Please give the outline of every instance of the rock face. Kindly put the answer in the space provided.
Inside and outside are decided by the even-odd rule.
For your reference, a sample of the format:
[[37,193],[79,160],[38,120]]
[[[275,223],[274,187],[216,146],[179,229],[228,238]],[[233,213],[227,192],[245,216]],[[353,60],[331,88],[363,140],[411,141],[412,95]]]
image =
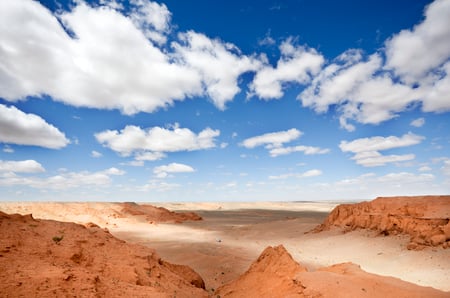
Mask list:
[[132,202],[128,202],[124,203],[120,203],[122,207],[121,212],[127,215],[139,216],[143,216],[147,221],[152,222],[174,222],[178,223],[189,220],[197,221],[198,220],[203,220],[200,216],[193,212],[174,212],[162,207],[157,207],[152,205],[146,204],[139,204]]
[[362,270],[357,265],[350,263],[345,263],[323,268],[313,272],[309,272],[302,266],[293,260],[291,256],[283,246],[267,247],[261,255],[244,274],[234,281],[217,289],[215,297],[269,297],[273,298],[282,297],[407,297],[449,297],[449,293],[444,292],[428,287],[423,287],[391,277],[386,277],[368,273]]
[[153,249],[141,246],[130,244],[113,237],[110,233],[94,224],[83,225],[49,220],[36,220],[30,215],[10,215],[0,212],[0,271],[1,297],[8,297],[137,297],[208,297],[202,278],[187,266],[171,264],[160,259]]
[[347,231],[358,229],[367,229],[374,230],[383,235],[393,235],[401,233],[410,235],[410,242],[407,247],[410,249],[419,249],[429,246],[440,246],[444,248],[450,248],[450,196],[422,196],[418,197],[381,197],[369,202],[364,202],[353,204],[343,204],[336,207],[329,215],[324,223],[314,229],[314,233],[330,229],[334,227],[339,227]]

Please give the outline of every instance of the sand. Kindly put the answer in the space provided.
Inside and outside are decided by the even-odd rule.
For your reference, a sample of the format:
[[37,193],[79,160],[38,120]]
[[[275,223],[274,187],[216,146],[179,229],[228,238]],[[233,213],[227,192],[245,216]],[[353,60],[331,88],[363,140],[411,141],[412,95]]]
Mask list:
[[376,231],[360,229],[343,233],[343,229],[331,229],[316,233],[307,233],[326,221],[328,215],[337,204],[332,202],[262,202],[258,203],[152,203],[153,205],[167,208],[173,211],[185,211],[196,212],[203,220],[191,220],[167,223],[150,220],[144,216],[125,216],[122,211],[123,206],[113,203],[0,203],[0,210],[9,213],[32,213],[35,218],[42,218],[83,223],[94,222],[103,228],[108,228],[111,234],[120,239],[154,249],[161,258],[171,263],[186,265],[196,271],[204,279],[207,293],[212,294],[220,287],[236,280],[245,273],[266,248],[270,246],[275,247],[282,244],[294,260],[309,271],[314,272],[336,264],[349,262],[359,265],[361,269],[369,273],[397,278],[417,285],[435,288],[444,291],[450,291],[450,250],[439,247],[426,247],[420,251],[406,249],[411,240],[409,235],[400,233],[396,235],[382,236]]

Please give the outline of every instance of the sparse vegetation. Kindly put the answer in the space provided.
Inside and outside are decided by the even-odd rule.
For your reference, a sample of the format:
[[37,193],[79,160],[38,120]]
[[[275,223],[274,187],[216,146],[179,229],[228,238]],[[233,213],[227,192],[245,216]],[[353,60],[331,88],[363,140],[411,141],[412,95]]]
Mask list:
[[62,236],[55,236],[51,239],[57,244],[61,243],[60,242],[64,237],[64,235],[60,235]]

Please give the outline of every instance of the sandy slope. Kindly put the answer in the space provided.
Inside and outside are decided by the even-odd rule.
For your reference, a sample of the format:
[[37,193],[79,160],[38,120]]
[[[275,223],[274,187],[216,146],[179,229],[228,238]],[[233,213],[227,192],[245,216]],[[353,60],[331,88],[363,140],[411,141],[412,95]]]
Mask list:
[[85,226],[73,223],[34,219],[29,215],[10,215],[0,212],[0,297],[174,297],[208,297],[207,292],[203,289],[204,283],[200,276],[187,266],[175,265],[162,260],[155,251],[147,247],[127,243],[114,237],[108,232],[93,224]]
[[392,297],[398,298],[403,297],[407,298],[420,297],[448,297],[447,293],[430,288],[422,287],[390,277],[385,277],[367,273],[360,269],[357,265],[350,263],[337,264],[330,267],[322,268],[312,272],[300,264],[294,261],[292,257],[282,245],[275,247],[267,247],[246,272],[237,279],[219,288],[215,294],[221,297],[265,297],[269,298],[284,297]]
[[149,219],[141,216],[116,216],[123,211],[113,203],[74,203],[66,204],[60,203],[44,204],[0,203],[0,210],[11,212],[33,213],[37,217],[79,222],[96,222],[102,227],[108,227],[112,234],[122,239],[154,248],[162,258],[173,263],[188,265],[202,276],[210,294],[223,285],[236,279],[245,272],[267,246],[275,246],[283,244],[295,260],[310,271],[340,263],[351,262],[360,265],[363,270],[372,273],[396,277],[420,285],[450,291],[450,249],[434,248],[427,248],[421,251],[406,250],[410,236],[401,234],[386,237],[378,236],[376,231],[361,230],[345,233],[335,229],[318,233],[306,233],[325,221],[328,214],[336,205],[332,203],[282,203],[189,203],[155,204],[174,210],[183,210],[194,211],[204,219],[199,221],[187,221],[180,224],[170,223],[157,223],[149,224]]

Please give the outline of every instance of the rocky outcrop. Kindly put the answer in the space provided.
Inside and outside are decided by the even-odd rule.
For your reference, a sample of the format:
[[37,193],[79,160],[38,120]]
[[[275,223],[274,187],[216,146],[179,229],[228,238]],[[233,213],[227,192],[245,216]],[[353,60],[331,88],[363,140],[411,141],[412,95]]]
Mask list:
[[423,287],[394,278],[367,273],[358,266],[351,263],[345,263],[323,268],[313,272],[309,272],[302,266],[293,260],[291,256],[283,246],[267,247],[261,255],[241,277],[217,289],[213,297],[265,297],[269,298],[286,297],[384,297],[448,297],[449,293],[444,292],[428,287]]
[[416,197],[381,197],[369,202],[364,202],[353,204],[343,204],[338,206],[333,210],[322,224],[314,229],[314,233],[337,227],[344,229],[344,231],[351,231],[357,229],[368,229],[376,231],[382,235],[387,235],[406,234],[410,235],[410,242],[407,247],[410,249],[419,249],[429,246],[440,246],[444,248],[450,248],[450,196],[420,196]]
[[132,202],[127,202],[125,203],[121,203],[122,209],[120,211],[126,215],[140,216],[144,217],[146,221],[153,223],[164,222],[174,222],[179,223],[184,221],[193,220],[191,221],[203,220],[200,216],[193,212],[174,212],[162,207],[157,207],[152,205],[146,204],[139,204]]
[[73,223],[35,219],[30,215],[11,215],[0,212],[0,280],[2,297],[168,297],[208,297],[203,280],[199,275],[187,266],[171,264],[161,259],[154,250],[146,247],[127,243],[114,237],[107,231],[94,224],[80,225]]

